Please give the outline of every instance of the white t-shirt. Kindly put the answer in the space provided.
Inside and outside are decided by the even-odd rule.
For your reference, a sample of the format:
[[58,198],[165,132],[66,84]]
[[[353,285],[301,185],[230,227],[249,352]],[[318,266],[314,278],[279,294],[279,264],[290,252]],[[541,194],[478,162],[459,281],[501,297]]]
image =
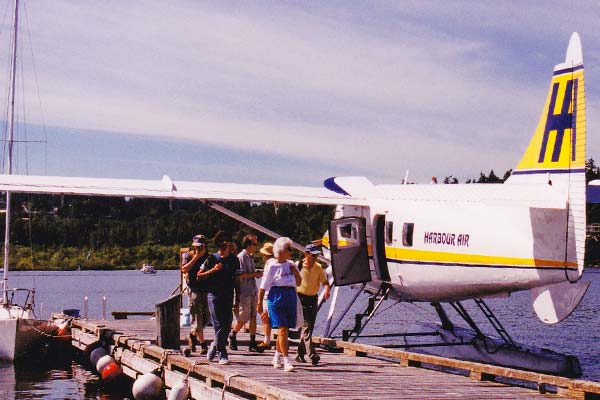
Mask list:
[[265,270],[261,281],[260,288],[267,291],[274,286],[287,286],[296,287],[296,280],[291,268],[295,268],[295,263],[289,260],[280,263],[276,261],[265,266]]

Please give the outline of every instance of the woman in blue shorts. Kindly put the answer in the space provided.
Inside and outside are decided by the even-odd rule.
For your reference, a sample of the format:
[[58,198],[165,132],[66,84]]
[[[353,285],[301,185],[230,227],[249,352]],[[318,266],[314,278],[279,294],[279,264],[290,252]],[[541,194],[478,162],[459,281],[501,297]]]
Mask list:
[[265,269],[258,296],[257,310],[258,314],[263,314],[263,299],[265,291],[269,292],[267,303],[271,327],[278,330],[275,355],[272,363],[275,368],[282,368],[282,357],[284,371],[291,372],[294,368],[288,357],[289,343],[288,338],[289,328],[296,326],[296,314],[297,300],[296,287],[301,283],[301,276],[295,264],[290,260],[292,251],[292,241],[286,237],[281,237],[274,242],[273,251],[276,261],[269,264]]

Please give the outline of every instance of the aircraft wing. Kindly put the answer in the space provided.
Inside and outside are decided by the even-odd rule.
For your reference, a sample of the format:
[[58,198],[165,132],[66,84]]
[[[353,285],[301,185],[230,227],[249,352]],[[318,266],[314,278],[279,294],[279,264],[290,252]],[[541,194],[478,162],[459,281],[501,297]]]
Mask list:
[[75,177],[8,175],[0,175],[0,191],[52,194],[102,196],[122,196],[173,199],[187,199],[225,201],[241,201],[295,203],[329,205],[355,205],[359,206],[367,204],[365,199],[334,192],[323,187],[284,186],[228,183],[173,181],[166,175],[161,180],[115,179]]

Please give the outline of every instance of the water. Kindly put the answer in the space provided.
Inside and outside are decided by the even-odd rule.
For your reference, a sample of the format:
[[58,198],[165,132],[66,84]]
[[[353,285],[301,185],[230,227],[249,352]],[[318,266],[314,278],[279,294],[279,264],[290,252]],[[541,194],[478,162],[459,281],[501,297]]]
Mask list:
[[[111,318],[110,311],[152,311],[155,303],[167,298],[179,283],[179,271],[160,271],[155,275],[145,275],[137,271],[84,271],[80,272],[10,272],[10,287],[36,287],[36,301],[46,319],[50,313],[72,308],[83,310],[84,295],[88,297],[88,317],[98,319],[102,317],[102,298],[106,297],[106,317]],[[587,269],[583,279],[593,281],[579,308],[566,320],[557,325],[545,325],[538,320],[532,309],[529,292],[516,293],[507,299],[496,299],[487,301],[506,329],[516,341],[546,348],[579,357],[584,373],[582,379],[600,381],[600,312],[600,270]],[[8,364],[0,364],[0,399],[120,399],[128,395],[105,389],[96,375],[75,362],[64,362],[54,365],[33,367],[29,365],[25,367]],[[433,308],[425,304],[411,305],[386,302],[381,309],[381,313],[370,322],[364,333],[374,333],[382,330],[400,332],[416,321],[437,321]],[[354,313],[361,311],[366,306],[367,296],[361,295],[338,330],[350,328],[353,323]],[[337,317],[355,292],[347,288],[342,288],[335,317]],[[317,319],[317,333],[321,335],[328,309],[322,309]]]

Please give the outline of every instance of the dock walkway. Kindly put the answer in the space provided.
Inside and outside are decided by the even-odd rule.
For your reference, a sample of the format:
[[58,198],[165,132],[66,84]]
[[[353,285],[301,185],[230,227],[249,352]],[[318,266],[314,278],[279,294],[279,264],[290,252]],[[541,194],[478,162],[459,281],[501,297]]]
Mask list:
[[[72,345],[82,350],[101,339],[111,346],[117,346],[113,353],[126,374],[135,379],[140,374],[151,371],[162,363],[165,369],[164,381],[167,388],[176,385],[190,369],[190,386],[193,398],[236,399],[243,398],[260,399],[396,399],[480,399],[595,398],[600,394],[600,383],[575,380],[400,351],[315,337],[318,342],[343,348],[345,352],[333,353],[320,350],[321,360],[318,366],[294,362],[295,370],[289,373],[274,369],[271,364],[273,350],[260,354],[247,352],[248,335],[239,333],[240,350],[229,353],[230,365],[221,367],[217,362],[210,363],[196,352],[189,359],[175,351],[168,351],[156,346],[156,321],[146,319],[131,319],[95,321],[76,319],[72,325]],[[494,381],[498,375],[512,380],[510,384]],[[182,346],[187,328],[181,328]],[[515,386],[527,381],[530,387]],[[296,353],[292,346],[290,354]],[[207,328],[206,333],[210,334],[212,330]]]

